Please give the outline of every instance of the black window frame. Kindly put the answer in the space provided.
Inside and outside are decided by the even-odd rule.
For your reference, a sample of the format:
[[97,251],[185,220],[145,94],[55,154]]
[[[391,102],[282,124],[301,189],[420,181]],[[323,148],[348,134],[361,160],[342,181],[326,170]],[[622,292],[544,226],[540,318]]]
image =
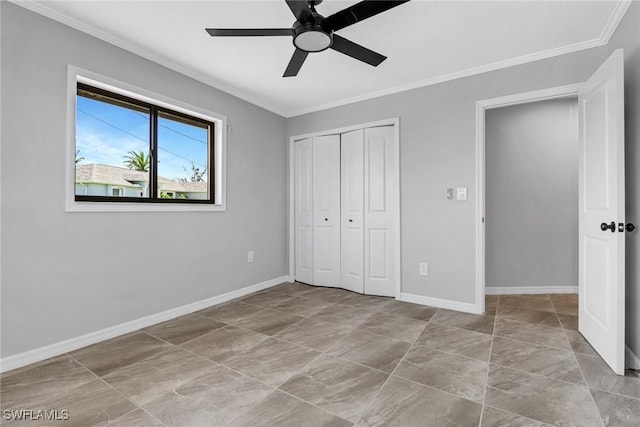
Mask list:
[[[83,96],[80,92],[88,92],[106,98],[100,101],[109,103],[109,99],[113,100],[112,104],[120,105],[118,101],[140,107],[149,111],[149,155],[150,159],[149,170],[149,195],[145,197],[113,196],[96,196],[82,195],[74,194],[75,202],[102,202],[125,203],[148,203],[171,204],[215,204],[215,165],[214,161],[215,126],[214,122],[174,110],[93,86],[77,81],[76,96]],[[202,124],[208,128],[208,152],[207,177],[208,199],[183,199],[177,198],[173,199],[161,198],[158,186],[157,163],[158,139],[158,121],[159,113],[163,113],[194,122]]]

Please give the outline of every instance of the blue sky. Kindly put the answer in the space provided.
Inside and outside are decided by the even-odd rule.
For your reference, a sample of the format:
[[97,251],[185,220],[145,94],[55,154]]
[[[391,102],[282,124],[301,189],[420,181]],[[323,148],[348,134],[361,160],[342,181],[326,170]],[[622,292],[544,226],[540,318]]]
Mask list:
[[[77,96],[76,150],[80,150],[78,156],[85,159],[78,164],[99,163],[115,166],[124,167],[125,155],[132,151],[149,153],[149,118],[148,114],[83,97]],[[207,165],[207,130],[161,117],[158,122],[159,160],[159,175],[169,179],[187,178],[191,176],[191,166],[192,162],[202,170]]]

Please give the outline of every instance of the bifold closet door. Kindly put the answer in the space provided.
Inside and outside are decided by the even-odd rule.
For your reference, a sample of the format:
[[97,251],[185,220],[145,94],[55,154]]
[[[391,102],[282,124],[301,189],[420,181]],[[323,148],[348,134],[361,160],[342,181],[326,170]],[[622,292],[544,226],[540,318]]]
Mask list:
[[364,218],[364,130],[355,130],[341,135],[341,278],[342,288],[364,294],[364,236],[363,232]]
[[295,276],[296,280],[304,283],[313,284],[313,246],[314,242],[313,235],[313,158],[312,139],[309,138],[294,142],[294,219],[295,241]]
[[313,201],[313,284],[324,286],[341,287],[340,254],[340,140],[340,135],[328,135],[313,138],[312,144],[313,150],[313,183],[312,187]]
[[395,291],[397,268],[396,256],[400,249],[396,243],[397,223],[396,218],[399,201],[398,186],[397,153],[394,126],[384,126],[364,129],[364,136],[364,243],[364,294],[388,296],[395,296]]

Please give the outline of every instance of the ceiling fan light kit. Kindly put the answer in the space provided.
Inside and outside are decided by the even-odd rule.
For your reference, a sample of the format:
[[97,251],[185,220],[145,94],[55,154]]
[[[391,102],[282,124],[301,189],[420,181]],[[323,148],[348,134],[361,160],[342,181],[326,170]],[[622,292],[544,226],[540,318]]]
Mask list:
[[377,66],[387,58],[385,56],[357,44],[334,33],[334,32],[386,11],[409,1],[405,0],[384,1],[380,0],[361,1],[326,18],[316,12],[315,7],[323,0],[285,0],[288,6],[297,19],[292,28],[264,29],[205,29],[212,36],[227,37],[266,36],[293,36],[293,43],[296,49],[282,77],[289,77],[296,76],[309,53],[317,53],[330,48],[358,60],[373,66]]
[[327,49],[332,45],[333,41],[332,32],[325,32],[319,24],[310,22],[303,24],[297,21],[295,22],[293,29],[294,36],[293,43],[295,47],[306,52],[320,52]]

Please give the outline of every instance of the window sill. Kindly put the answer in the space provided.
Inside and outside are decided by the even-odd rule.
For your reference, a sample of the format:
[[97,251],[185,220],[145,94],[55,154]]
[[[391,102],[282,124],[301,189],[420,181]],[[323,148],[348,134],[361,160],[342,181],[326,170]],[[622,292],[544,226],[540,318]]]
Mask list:
[[226,206],[217,204],[180,204],[158,203],[133,203],[87,202],[73,202],[67,204],[65,208],[65,212],[207,212],[226,211]]

